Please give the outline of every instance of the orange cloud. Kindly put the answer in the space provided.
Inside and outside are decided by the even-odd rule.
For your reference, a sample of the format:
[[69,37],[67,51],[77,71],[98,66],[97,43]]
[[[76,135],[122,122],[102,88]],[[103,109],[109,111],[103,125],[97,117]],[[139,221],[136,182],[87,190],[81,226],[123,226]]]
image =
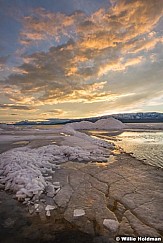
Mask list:
[[108,47],[114,47],[117,45],[113,42],[114,41],[110,39],[106,36],[105,38],[92,38],[82,41],[80,47],[81,45],[81,48],[95,49],[99,50],[104,49]]
[[65,76],[70,76],[76,74],[78,70],[76,67],[70,67],[68,70],[67,75]]
[[39,9],[34,9],[33,12],[35,15],[35,17],[31,16],[25,16],[22,20],[23,25],[23,29],[20,34],[20,42],[26,44],[27,44],[40,40],[48,40],[51,38],[57,40],[55,41],[60,41],[61,36],[66,36],[71,38],[71,34],[72,36],[74,34],[72,30],[72,34],[70,30],[74,25],[78,25],[78,23],[84,16],[84,14],[80,13],[75,13],[72,15],[68,16],[62,13],[58,13],[48,12],[42,8],[37,8]]
[[[151,51],[158,43],[162,43],[162,38],[157,35],[155,28],[160,19],[162,14],[163,4],[162,0],[153,1],[153,0],[134,0],[129,1],[123,0],[117,1],[108,9],[101,9],[90,15],[77,11],[69,15],[47,11],[43,9],[34,9],[31,15],[23,18],[22,21],[23,27],[20,33],[20,41],[25,47],[36,43],[38,44],[43,41],[47,42],[55,40],[55,46],[53,46],[46,52],[41,51],[28,56],[23,57],[24,63],[19,67],[13,68],[13,74],[6,79],[7,88],[3,87],[4,93],[9,100],[24,104],[40,105],[49,104],[55,104],[67,102],[90,102],[105,101],[111,97],[111,92],[108,85],[101,80],[102,76],[112,71],[116,72],[120,72],[145,62],[146,58],[141,54],[137,54],[144,51],[151,56]],[[63,39],[67,40],[63,45]],[[109,82],[109,74],[108,76],[108,84]],[[56,43],[58,40],[58,47]]]
[[127,60],[124,64],[125,67],[127,67],[139,64],[140,63],[143,61],[143,57],[141,56],[138,57],[130,59]]
[[124,46],[123,51],[123,53],[135,53],[135,54],[141,51],[148,51],[153,49],[158,43],[162,43],[162,37],[156,37],[150,38],[146,37],[145,39],[145,37],[139,40],[135,41],[134,41],[130,43],[126,43]]
[[136,65],[142,62],[143,61],[143,57],[141,56],[138,57],[129,59],[125,61],[121,57],[119,60],[105,64],[101,66],[100,66],[98,74],[99,77],[109,72],[110,71],[124,71],[127,67]]
[[48,117],[49,118],[56,116],[59,116],[60,117],[65,114],[65,113],[66,112],[61,109],[54,109],[50,111],[48,111],[44,113],[39,114],[39,117],[41,117],[45,119],[45,115],[47,120]]
[[[107,82],[105,81],[106,82],[94,83],[90,84],[86,84],[82,86],[75,90],[72,89],[68,94],[64,94],[60,92],[62,91],[56,90],[56,93],[52,92],[46,97],[44,97],[44,99],[40,104],[40,105],[49,104],[51,105],[61,103],[69,103],[74,102],[72,103],[87,102],[98,102],[104,100],[105,100],[109,97],[110,99],[110,94],[111,93],[102,91]],[[57,96],[56,94],[57,92]]]

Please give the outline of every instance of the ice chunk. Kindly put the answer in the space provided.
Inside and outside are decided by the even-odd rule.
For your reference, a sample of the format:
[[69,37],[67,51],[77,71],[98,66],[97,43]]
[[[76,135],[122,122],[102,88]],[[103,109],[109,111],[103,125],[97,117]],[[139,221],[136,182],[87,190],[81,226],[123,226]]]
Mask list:
[[47,205],[45,208],[46,211],[48,211],[56,209],[58,207],[51,205]]
[[104,219],[103,224],[103,225],[107,228],[112,232],[116,232],[117,231],[119,226],[119,222],[115,220],[111,219]]
[[82,209],[75,209],[73,214],[75,218],[76,217],[80,217],[85,215],[85,211]]
[[51,214],[49,210],[46,211],[46,216],[49,217],[51,216]]

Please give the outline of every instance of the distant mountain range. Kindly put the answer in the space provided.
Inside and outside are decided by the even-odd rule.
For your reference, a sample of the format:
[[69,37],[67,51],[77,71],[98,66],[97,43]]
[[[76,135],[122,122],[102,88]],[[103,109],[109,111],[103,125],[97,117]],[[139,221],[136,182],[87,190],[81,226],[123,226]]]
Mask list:
[[70,123],[75,122],[86,121],[95,122],[100,119],[105,119],[111,117],[113,117],[123,122],[128,123],[141,123],[154,122],[152,123],[159,122],[163,122],[163,113],[153,112],[142,113],[138,112],[140,113],[130,113],[116,114],[101,116],[88,118],[74,119],[59,119],[53,118],[42,121],[28,121],[28,120],[17,122],[13,125],[53,125]]

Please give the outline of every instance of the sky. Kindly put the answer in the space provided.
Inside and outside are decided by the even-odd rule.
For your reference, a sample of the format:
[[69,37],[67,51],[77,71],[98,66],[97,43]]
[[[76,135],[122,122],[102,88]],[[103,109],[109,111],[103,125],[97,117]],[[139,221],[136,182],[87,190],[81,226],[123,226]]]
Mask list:
[[163,5],[163,0],[157,0],[45,0],[0,0],[0,122],[13,122],[23,120],[43,120],[53,118],[78,118],[130,112],[163,112]]

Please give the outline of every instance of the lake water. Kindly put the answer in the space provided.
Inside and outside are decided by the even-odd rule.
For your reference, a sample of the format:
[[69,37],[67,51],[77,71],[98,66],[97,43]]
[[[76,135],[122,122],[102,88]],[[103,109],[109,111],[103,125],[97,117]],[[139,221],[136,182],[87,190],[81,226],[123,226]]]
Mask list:
[[163,169],[163,131],[151,131],[147,130],[149,131],[126,131],[118,135],[117,136],[117,132],[114,133],[106,131],[91,131],[91,134],[105,140],[111,141],[119,147],[121,147],[125,152],[129,153],[133,153],[134,156],[138,159],[143,160],[147,163],[158,167],[162,167]]
[[119,146],[123,148],[125,152],[132,152],[136,158],[146,161],[149,164],[154,165],[159,167],[163,167],[163,132],[161,131],[155,132],[157,131],[148,131],[140,132],[130,131],[126,131],[115,137],[118,139],[115,143]]

